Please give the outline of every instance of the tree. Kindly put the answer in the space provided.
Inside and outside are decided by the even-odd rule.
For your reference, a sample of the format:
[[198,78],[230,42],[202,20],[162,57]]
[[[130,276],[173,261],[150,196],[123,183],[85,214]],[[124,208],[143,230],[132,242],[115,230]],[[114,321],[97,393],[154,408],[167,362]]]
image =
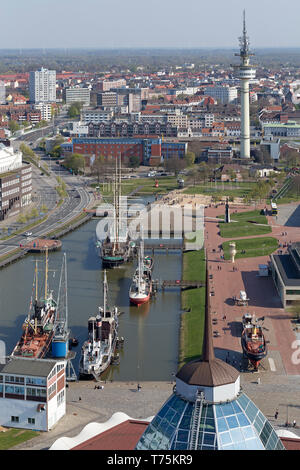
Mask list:
[[174,172],[176,177],[178,174],[178,173],[186,167],[186,163],[184,159],[177,157],[171,157],[164,161],[164,163],[165,169],[170,172]]
[[187,151],[185,156],[185,160],[186,160],[187,167],[189,167],[193,165],[195,161],[195,153],[190,151]]
[[20,127],[18,123],[16,121],[12,120],[10,121],[9,122],[8,127],[9,129],[12,133],[13,134],[20,129]]
[[79,116],[80,116],[81,109],[83,105],[83,103],[81,102],[75,102],[71,104],[68,110],[68,117],[71,118],[75,118]]
[[66,158],[65,162],[65,166],[70,169],[76,173],[77,173],[85,168],[85,160],[83,156],[84,155],[74,153]]
[[96,174],[98,183],[100,182],[100,177],[103,176],[104,176],[104,156],[102,155],[98,155],[100,156],[97,156],[92,166],[91,170],[92,174]]
[[140,160],[139,156],[135,155],[131,155],[133,156],[130,156],[129,161],[129,166],[132,168],[138,168],[140,165]]
[[28,146],[24,143],[21,143],[19,148],[23,155],[24,156],[36,157],[35,156],[35,154],[33,150]]

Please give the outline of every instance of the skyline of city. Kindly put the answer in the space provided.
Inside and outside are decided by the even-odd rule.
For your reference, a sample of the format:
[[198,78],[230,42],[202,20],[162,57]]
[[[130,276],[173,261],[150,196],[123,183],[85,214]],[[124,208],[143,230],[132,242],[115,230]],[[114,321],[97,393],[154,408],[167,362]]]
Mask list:
[[[246,1],[229,0],[225,3],[219,0],[209,5],[192,0],[184,10],[179,0],[166,0],[162,3],[155,0],[146,3],[133,0],[125,4],[117,0],[113,6],[103,1],[88,0],[83,4],[77,0],[60,2],[45,0],[42,4],[36,0],[28,0],[26,4],[14,5],[6,5],[5,17],[14,19],[14,36],[11,35],[11,21],[2,25],[1,36],[2,49],[15,49],[40,48],[152,48],[231,48],[237,46],[237,37],[241,34],[242,22],[242,10],[246,8],[246,20],[252,48],[279,47],[300,47],[300,37],[297,31],[297,19],[300,13],[300,5],[294,0],[290,1],[290,10],[294,13],[288,20],[288,28],[284,29],[282,23],[282,17],[274,6],[271,0],[253,1],[249,5]],[[45,18],[49,27],[45,30]]]

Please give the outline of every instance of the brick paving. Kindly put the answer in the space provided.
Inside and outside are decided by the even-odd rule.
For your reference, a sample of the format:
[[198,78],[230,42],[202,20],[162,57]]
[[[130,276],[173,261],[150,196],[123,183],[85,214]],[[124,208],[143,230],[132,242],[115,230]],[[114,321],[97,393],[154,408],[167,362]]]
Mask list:
[[[289,315],[284,310],[271,277],[263,278],[258,276],[258,264],[266,264],[269,260],[269,256],[236,259],[234,266],[238,269],[233,272],[233,264],[228,260],[220,259],[223,253],[220,249],[223,242],[230,239],[225,239],[220,236],[218,221],[213,219],[218,215],[224,214],[224,205],[216,208],[210,207],[205,210],[205,244],[207,251],[209,274],[213,274],[210,289],[214,294],[211,298],[211,307],[213,318],[218,320],[213,329],[219,332],[220,336],[214,338],[215,347],[225,350],[234,351],[241,353],[240,337],[241,331],[241,317],[246,312],[250,312],[258,318],[265,317],[264,326],[265,334],[268,344],[269,354],[262,364],[266,370],[270,368],[270,359],[274,364],[276,371],[281,371],[289,375],[300,375],[300,365],[292,363],[291,357],[295,350],[292,345],[296,338]],[[277,225],[276,217],[268,217],[268,221],[273,232],[262,236],[273,236],[278,239],[279,250],[287,251],[285,245],[300,239],[300,227],[289,227]],[[240,290],[245,290],[249,299],[249,307],[234,306],[232,299],[234,295],[238,297]],[[237,210],[252,210],[245,207]],[[237,237],[235,238],[255,238],[251,237]],[[222,320],[225,314],[227,320]]]

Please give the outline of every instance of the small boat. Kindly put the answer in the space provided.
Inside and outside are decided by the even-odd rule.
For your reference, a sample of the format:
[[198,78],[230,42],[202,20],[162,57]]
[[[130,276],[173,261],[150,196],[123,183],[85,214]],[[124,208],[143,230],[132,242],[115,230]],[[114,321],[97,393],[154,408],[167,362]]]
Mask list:
[[267,355],[267,347],[265,338],[262,330],[262,326],[258,324],[258,321],[249,313],[244,314],[242,319],[243,329],[241,337],[241,343],[244,355],[248,358],[253,366],[257,370],[261,360]]
[[104,271],[103,292],[103,307],[99,307],[99,311],[97,315],[89,318],[88,323],[88,338],[84,343],[82,347],[79,367],[80,379],[87,379],[98,378],[110,365],[115,352],[118,336],[118,308],[116,307],[109,309],[107,306],[107,297],[108,289],[106,275],[106,271]]

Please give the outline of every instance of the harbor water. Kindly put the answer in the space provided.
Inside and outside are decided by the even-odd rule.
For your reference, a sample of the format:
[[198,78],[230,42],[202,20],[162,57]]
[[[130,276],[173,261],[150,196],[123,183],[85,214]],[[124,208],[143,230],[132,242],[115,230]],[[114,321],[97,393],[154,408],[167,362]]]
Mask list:
[[[108,380],[137,381],[147,381],[172,380],[172,374],[177,372],[180,313],[180,290],[176,288],[158,292],[148,304],[138,307],[129,305],[129,289],[133,273],[137,264],[136,260],[121,267],[107,271],[109,291],[109,306],[117,305],[122,313],[119,317],[119,337],[124,337],[124,344],[120,352],[120,360],[118,365],[111,366],[102,377]],[[87,324],[89,316],[96,314],[103,301],[103,272],[96,246],[96,227],[98,220],[94,219],[63,238],[62,251],[49,253],[49,286],[57,296],[60,270],[64,251],[67,257],[68,283],[68,320],[73,336],[79,340],[79,345],[72,349],[77,352],[73,363],[77,374],[80,355],[81,344],[87,339]],[[22,333],[22,324],[29,310],[30,300],[33,293],[33,284],[35,260],[38,258],[40,290],[41,295],[43,286],[44,255],[29,255],[0,271],[0,340],[4,340],[6,347],[6,354],[10,354]],[[167,254],[162,251],[155,251],[154,261],[153,280],[181,279],[181,251],[171,251]]]

